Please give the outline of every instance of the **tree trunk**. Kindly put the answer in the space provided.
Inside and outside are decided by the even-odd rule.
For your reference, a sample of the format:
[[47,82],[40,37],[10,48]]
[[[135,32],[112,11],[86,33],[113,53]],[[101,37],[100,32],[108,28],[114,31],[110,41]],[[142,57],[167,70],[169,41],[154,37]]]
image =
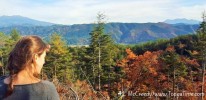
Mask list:
[[99,65],[98,69],[98,73],[99,83],[98,88],[100,92],[101,88],[101,78],[100,80],[101,76],[100,74],[101,66],[101,62],[100,64],[101,60],[100,61],[101,56],[100,45],[100,41],[99,43],[99,57],[98,64],[99,62],[98,66]]
[[203,67],[202,70],[202,86],[201,90],[202,94],[201,96],[201,100],[204,100],[204,94],[203,96],[204,91],[204,87],[205,79],[204,81],[205,75],[205,62],[203,62],[202,67]]
[[55,69],[54,68],[55,79],[57,78],[56,73],[56,65],[54,65]]
[[[168,80],[167,79],[168,82],[167,83],[169,87],[169,78],[170,80],[169,74],[170,74],[168,70],[167,76]],[[170,97],[168,94],[167,99],[167,100],[171,98]]]
[[93,87],[95,87],[95,74],[94,65],[92,65],[93,77],[93,81],[92,84],[93,82]]
[[[173,93],[175,93],[175,67],[173,65]],[[173,95],[172,99],[173,97],[173,100],[174,100],[175,97]]]

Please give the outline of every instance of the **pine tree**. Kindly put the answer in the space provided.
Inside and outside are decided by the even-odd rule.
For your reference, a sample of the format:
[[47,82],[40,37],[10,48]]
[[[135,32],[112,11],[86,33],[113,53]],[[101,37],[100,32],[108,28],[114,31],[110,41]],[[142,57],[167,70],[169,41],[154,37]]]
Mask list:
[[1,69],[0,75],[5,75],[6,69],[5,68],[7,56],[8,52],[9,52],[7,48],[9,46],[5,46],[9,44],[8,43],[7,41],[9,40],[9,37],[3,33],[0,32],[0,71]]
[[[198,53],[198,54],[194,56],[199,60],[200,64],[202,67],[202,82],[201,93],[204,93],[204,87],[205,89],[204,84],[205,82],[204,77],[205,79],[205,74],[206,58],[206,14],[204,11],[203,15],[202,19],[203,18],[202,24],[201,22],[199,29],[197,31],[197,41],[194,42],[193,45],[197,46],[195,47]],[[203,94],[201,99],[204,100],[204,97]]]
[[14,41],[18,41],[20,38],[21,37],[19,32],[15,29],[13,29],[10,34],[12,40]]
[[[172,76],[172,92],[174,93],[178,92],[176,91],[178,88],[177,83],[176,81],[178,77],[182,77],[187,75],[187,69],[186,65],[182,62],[179,54],[177,54],[174,48],[174,46],[169,46],[165,49],[167,50],[162,54],[160,58],[163,62],[165,64],[165,68],[164,69],[166,73],[167,71],[168,79],[168,83],[170,80],[170,76]],[[173,99],[175,98],[173,95]]]
[[98,80],[98,88],[100,91],[101,87],[100,83],[101,79],[101,75],[100,75],[102,71],[101,62],[101,51],[102,53],[101,49],[103,45],[102,43],[102,39],[103,41],[102,37],[104,33],[104,22],[101,20],[103,20],[105,16],[102,14],[98,14],[97,19],[98,23],[97,21],[97,26],[95,27],[94,28],[92,32],[90,33],[91,37],[91,41],[89,51],[91,55],[91,61],[90,61],[92,68],[92,75],[90,75],[93,82],[94,87],[96,84],[96,77]]
[[62,38],[59,34],[55,33],[53,33],[50,38],[49,44],[51,45],[51,48],[46,59],[47,61],[45,62],[47,62],[45,66],[44,72],[46,73],[49,78],[59,79],[59,81],[64,82],[69,81],[67,80],[72,81],[73,76],[73,70],[71,66],[72,66],[70,60],[71,62],[71,55],[68,49],[66,42],[62,40]]
[[[104,29],[105,21],[104,23],[105,17],[105,15],[103,14],[98,14],[97,17],[97,23],[93,30],[90,34],[91,37],[89,46],[88,53],[90,56],[90,66],[87,66],[87,72],[89,77],[92,82],[94,87],[97,85],[98,88],[96,89],[101,90],[101,89],[102,84],[100,83],[106,84],[111,76],[110,73],[113,66],[114,68],[115,57],[117,56],[118,50],[113,41],[110,35],[104,33]],[[109,75],[108,73],[109,71]],[[114,76],[113,74],[112,76]],[[102,81],[103,80],[105,81]]]
[[5,35],[4,33],[0,33],[0,57],[1,59],[0,64],[2,75],[5,75],[7,73],[6,70],[5,66],[6,66],[7,61],[9,53],[12,49],[16,43],[20,38],[21,37],[19,32],[15,29],[13,29],[9,35],[10,36]]
[[[83,46],[79,47],[78,46],[76,47],[69,47],[69,50],[72,54],[72,62],[71,60],[74,70],[75,75],[74,73],[74,75],[75,79],[82,80],[86,79],[85,78],[87,79],[87,76],[86,78],[84,73],[89,71],[86,70],[88,70],[86,66],[90,66],[90,64],[88,63],[90,60],[90,58],[88,54],[87,55],[87,51],[88,47]],[[85,72],[82,72],[83,71]]]

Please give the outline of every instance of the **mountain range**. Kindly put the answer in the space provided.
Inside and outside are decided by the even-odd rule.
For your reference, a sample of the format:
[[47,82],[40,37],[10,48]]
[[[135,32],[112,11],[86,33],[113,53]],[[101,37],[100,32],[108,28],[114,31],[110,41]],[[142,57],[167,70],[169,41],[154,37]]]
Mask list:
[[178,18],[180,19],[168,19],[164,21],[164,23],[173,24],[191,24],[189,25],[196,24],[200,24],[200,21],[195,20],[191,19],[187,20],[189,19],[182,18]]
[[[105,24],[105,33],[110,34],[116,43],[129,44],[134,44],[143,42],[152,41],[163,38],[166,39],[175,37],[180,35],[193,34],[195,33],[199,26],[198,24],[185,24],[183,23],[181,24],[176,21],[176,24],[169,24],[165,22],[153,23],[109,23]],[[89,34],[92,30],[95,25],[96,24],[86,24],[64,25],[59,25],[52,23],[39,21],[24,17],[18,16],[4,16],[0,17],[0,32],[5,32],[3,33],[9,34],[13,28],[20,32],[21,35],[36,35],[40,36],[44,38],[49,38],[49,37],[52,33],[56,32],[62,35],[67,42],[68,44],[79,45],[84,45],[89,44],[90,35]]]
[[12,16],[0,16],[0,27],[17,26],[15,25],[30,26],[34,26],[32,25],[39,26],[46,26],[53,25],[53,23],[52,23],[41,21],[36,20],[25,17],[19,16],[20,15],[16,15]]

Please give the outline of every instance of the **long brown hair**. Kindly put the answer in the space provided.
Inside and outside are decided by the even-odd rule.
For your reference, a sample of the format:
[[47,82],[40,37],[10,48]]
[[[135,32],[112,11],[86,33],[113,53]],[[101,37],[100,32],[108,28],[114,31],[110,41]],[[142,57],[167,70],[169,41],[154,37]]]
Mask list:
[[[13,90],[13,85],[14,75],[18,74],[21,71],[27,68],[30,69],[31,69],[33,61],[35,54],[38,54],[40,56],[45,50],[49,49],[49,46],[45,43],[43,41],[40,37],[36,36],[24,36],[19,40],[12,51],[10,52],[8,60],[7,67],[9,71],[10,78],[10,82],[8,86],[8,90],[6,96],[6,97],[12,94]],[[36,73],[32,73],[34,77],[38,77]],[[30,71],[29,73],[31,73]]]

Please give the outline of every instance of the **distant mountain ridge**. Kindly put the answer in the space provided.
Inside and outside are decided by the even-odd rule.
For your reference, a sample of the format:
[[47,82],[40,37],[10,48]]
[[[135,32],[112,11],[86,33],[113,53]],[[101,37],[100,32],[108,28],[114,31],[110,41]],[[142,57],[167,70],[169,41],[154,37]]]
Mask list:
[[183,18],[178,18],[180,19],[168,19],[164,21],[164,23],[173,24],[199,24],[200,22],[201,21],[190,19],[191,20]]
[[[134,44],[143,42],[152,41],[159,39],[166,39],[171,38],[182,35],[190,34],[194,34],[197,29],[198,29],[199,25],[197,24],[169,24],[161,22],[157,23],[107,23],[105,26],[105,33],[106,33],[110,34],[116,43],[129,44]],[[16,19],[13,21],[8,21],[8,22],[10,26],[6,26],[5,23],[1,23],[2,19],[2,17],[0,17],[0,26],[4,26],[5,27],[0,27],[0,32],[4,32],[4,33],[8,34],[12,31],[11,30],[15,29],[21,33],[21,35],[36,35],[40,36],[44,38],[48,38],[51,34],[55,32],[60,33],[67,42],[68,44],[77,45],[85,45],[89,44],[90,35],[89,34],[92,30],[95,25],[93,24],[85,24],[65,25],[58,25],[50,23],[38,21],[27,18],[26,19],[25,21],[23,17],[14,16]],[[5,21],[4,19],[3,22]]]
[[33,26],[31,25],[40,26],[46,26],[55,25],[52,23],[41,21],[36,20],[25,17],[19,16],[20,15],[15,15],[13,16],[0,16],[0,27],[15,26],[21,25],[24,26]]
[[[113,39],[114,39],[116,43],[131,44],[141,43],[142,42],[153,41],[161,38],[164,39],[172,38],[177,36],[189,34],[194,34],[194,33],[200,25],[174,25],[163,23],[109,23],[105,25],[105,32],[111,35]],[[12,29],[17,29],[21,34],[22,35],[38,35],[45,38],[48,38],[52,33],[56,32],[61,34],[68,43],[69,44],[71,44],[78,45],[76,44],[85,45],[89,44],[89,40],[90,36],[89,34],[92,30],[94,26],[94,24],[78,24],[76,25],[62,25],[42,26],[18,26],[4,27],[0,28],[0,32],[3,32],[7,34],[11,32]]]

